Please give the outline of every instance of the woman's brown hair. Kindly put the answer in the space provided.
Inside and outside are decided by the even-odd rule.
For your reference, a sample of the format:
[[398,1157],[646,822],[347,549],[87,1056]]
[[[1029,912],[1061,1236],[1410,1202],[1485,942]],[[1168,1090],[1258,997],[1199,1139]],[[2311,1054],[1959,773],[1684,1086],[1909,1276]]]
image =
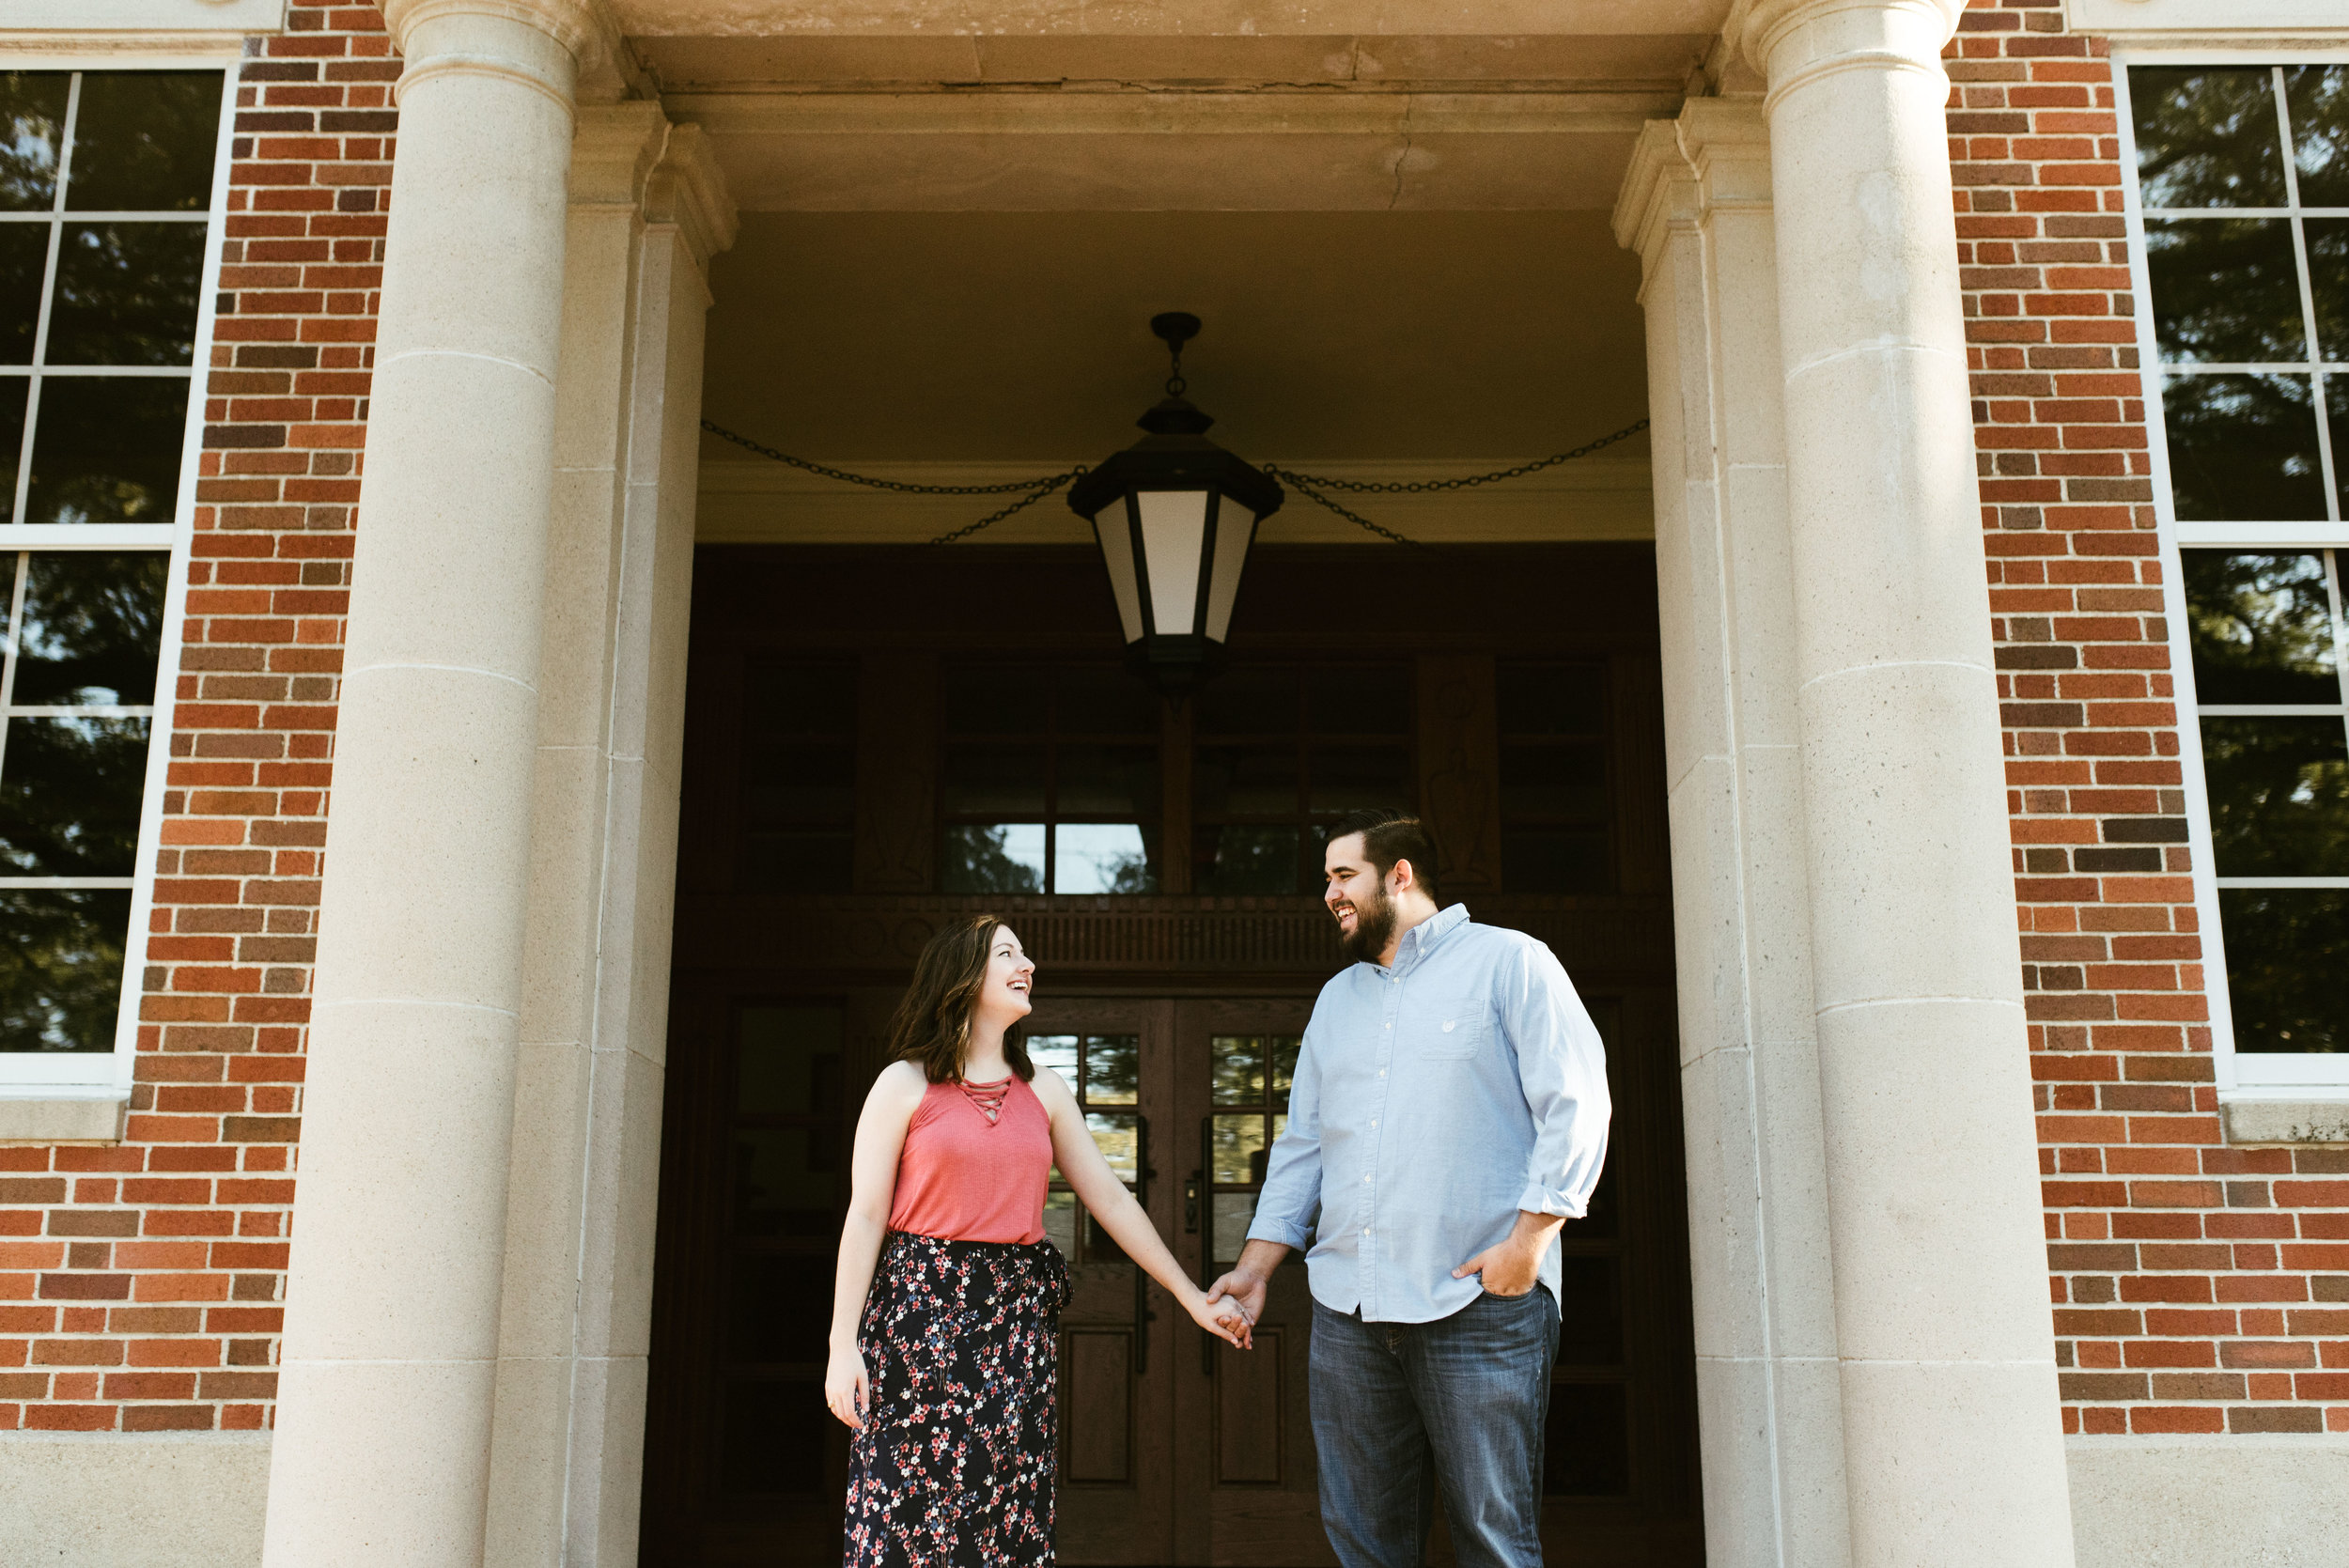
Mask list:
[[[969,1045],[972,1017],[986,978],[996,933],[1005,923],[989,913],[963,918],[937,931],[918,958],[914,978],[892,1019],[889,1055],[921,1064],[928,1082],[959,1082]],[[1024,1025],[1016,1022],[1005,1029],[1002,1048],[1013,1073],[1023,1081],[1033,1080],[1034,1070],[1024,1047]]]

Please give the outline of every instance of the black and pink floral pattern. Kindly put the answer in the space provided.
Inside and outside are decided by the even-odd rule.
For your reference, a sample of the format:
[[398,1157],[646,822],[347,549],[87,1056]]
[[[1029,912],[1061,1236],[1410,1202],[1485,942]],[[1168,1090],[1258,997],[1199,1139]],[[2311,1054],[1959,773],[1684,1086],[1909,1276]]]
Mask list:
[[1053,1562],[1058,1317],[1068,1296],[1068,1276],[1060,1253],[1049,1243],[972,1242],[893,1233],[884,1244],[859,1331],[873,1397],[863,1429],[852,1438],[847,1497],[845,1559],[848,1568],[1046,1568]]

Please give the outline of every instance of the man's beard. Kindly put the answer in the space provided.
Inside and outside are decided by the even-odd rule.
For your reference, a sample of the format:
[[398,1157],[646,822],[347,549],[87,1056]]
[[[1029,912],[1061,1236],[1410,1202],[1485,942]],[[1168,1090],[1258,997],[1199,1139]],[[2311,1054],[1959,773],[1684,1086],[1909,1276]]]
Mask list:
[[1381,885],[1377,890],[1372,902],[1366,905],[1358,900],[1355,904],[1356,924],[1350,935],[1341,930],[1342,945],[1349,957],[1358,962],[1379,963],[1393,933],[1396,911]]

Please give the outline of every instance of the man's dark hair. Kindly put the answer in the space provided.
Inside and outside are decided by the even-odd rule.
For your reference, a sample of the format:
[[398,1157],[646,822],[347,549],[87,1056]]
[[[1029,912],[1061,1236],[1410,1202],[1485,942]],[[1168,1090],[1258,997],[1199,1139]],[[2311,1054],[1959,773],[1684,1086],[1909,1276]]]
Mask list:
[[1364,857],[1375,866],[1382,881],[1399,862],[1408,861],[1412,865],[1417,886],[1439,904],[1439,852],[1431,833],[1421,819],[1388,809],[1362,809],[1348,815],[1332,827],[1329,841],[1359,833],[1364,838]]

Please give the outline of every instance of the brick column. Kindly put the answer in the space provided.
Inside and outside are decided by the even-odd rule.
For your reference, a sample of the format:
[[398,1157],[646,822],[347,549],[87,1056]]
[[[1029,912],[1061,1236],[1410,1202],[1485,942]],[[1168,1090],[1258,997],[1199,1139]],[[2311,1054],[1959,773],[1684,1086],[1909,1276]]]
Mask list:
[[1767,79],[1794,585],[1792,612],[1827,1189],[1855,1568],[2069,1568],[2073,1553],[2053,1350],[1958,280],[1940,60],[1962,0],[1740,0],[1728,32]]
[[269,1568],[371,1563],[474,1568],[482,1557],[516,1064],[572,102],[581,59],[601,41],[588,0],[386,0],[383,9],[407,66],[398,92],[400,114],[321,898],[319,954],[265,1557]]

